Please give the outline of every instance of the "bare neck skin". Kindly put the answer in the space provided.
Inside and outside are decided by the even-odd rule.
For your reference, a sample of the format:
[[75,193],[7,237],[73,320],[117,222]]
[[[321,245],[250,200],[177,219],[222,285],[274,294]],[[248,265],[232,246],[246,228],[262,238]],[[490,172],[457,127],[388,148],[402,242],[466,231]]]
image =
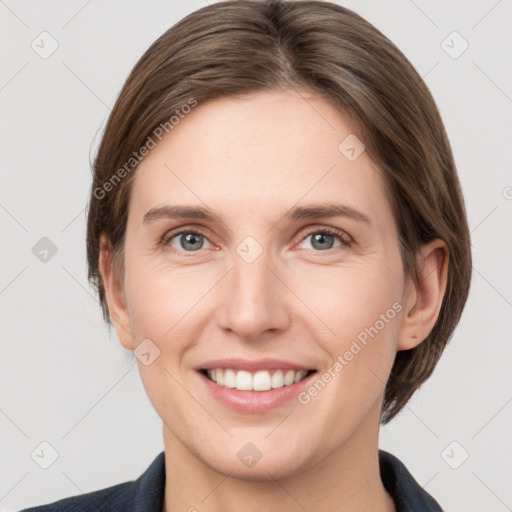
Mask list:
[[163,426],[166,472],[165,500],[162,512],[234,512],[242,509],[248,512],[259,512],[263,510],[278,510],[282,512],[299,512],[321,510],[327,512],[365,512],[369,511],[396,512],[394,501],[385,489],[381,480],[378,459],[378,425],[371,416],[350,440],[316,464],[297,474],[280,479],[272,478],[269,473],[266,481],[254,481],[231,477],[216,471],[191,454],[164,424]]

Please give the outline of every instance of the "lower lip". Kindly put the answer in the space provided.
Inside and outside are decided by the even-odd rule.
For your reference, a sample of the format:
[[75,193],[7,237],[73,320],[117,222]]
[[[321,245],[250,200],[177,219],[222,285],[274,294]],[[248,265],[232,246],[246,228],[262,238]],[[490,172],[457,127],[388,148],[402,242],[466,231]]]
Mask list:
[[317,372],[312,373],[300,381],[296,383],[280,388],[263,391],[243,391],[218,385],[198,370],[198,374],[206,387],[218,401],[229,407],[241,412],[250,413],[260,413],[277,407],[297,396],[303,389],[309,385],[310,380]]

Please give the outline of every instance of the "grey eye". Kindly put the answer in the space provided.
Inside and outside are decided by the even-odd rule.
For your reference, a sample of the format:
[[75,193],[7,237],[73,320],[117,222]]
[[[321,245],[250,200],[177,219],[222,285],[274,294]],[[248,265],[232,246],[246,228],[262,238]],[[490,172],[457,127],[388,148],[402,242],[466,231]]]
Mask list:
[[[185,233],[180,233],[172,237],[171,242],[171,246],[178,249],[182,249],[188,251],[195,251],[203,248],[204,243],[205,239],[204,236],[198,233],[190,232]],[[175,243],[178,240],[179,246],[177,247]]]
[[[310,247],[306,248],[312,248],[316,250],[329,250],[335,246],[336,239],[341,240],[337,235],[333,235],[319,231],[319,232],[312,233],[304,238],[303,243],[309,239],[311,240]],[[342,245],[340,241],[336,245],[337,246]]]

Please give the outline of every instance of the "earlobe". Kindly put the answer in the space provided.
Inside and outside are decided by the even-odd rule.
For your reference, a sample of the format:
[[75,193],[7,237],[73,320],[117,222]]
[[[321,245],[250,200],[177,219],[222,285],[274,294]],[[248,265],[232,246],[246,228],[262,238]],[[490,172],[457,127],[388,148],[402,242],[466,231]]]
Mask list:
[[118,338],[123,347],[129,350],[134,350],[130,327],[129,317],[122,285],[118,280],[112,266],[112,249],[110,244],[105,235],[100,236],[99,267],[105,292],[105,296],[108,306],[110,317]]
[[436,323],[442,304],[447,284],[449,253],[448,248],[442,240],[437,239],[423,246],[418,264],[419,270],[417,283],[411,283],[411,288],[404,297],[404,312],[401,322],[397,343],[397,350],[408,350],[414,348],[427,338]]

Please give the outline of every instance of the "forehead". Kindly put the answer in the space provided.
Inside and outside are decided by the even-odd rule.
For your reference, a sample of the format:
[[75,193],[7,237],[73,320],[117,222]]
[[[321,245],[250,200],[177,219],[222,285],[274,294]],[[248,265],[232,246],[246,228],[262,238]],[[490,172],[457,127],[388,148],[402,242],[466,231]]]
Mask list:
[[200,103],[173,128],[142,161],[137,170],[132,190],[131,205],[135,209],[146,211],[156,205],[188,202],[194,204],[206,203],[214,209],[253,210],[262,215],[261,208],[279,208],[290,207],[299,202],[338,201],[343,200],[355,206],[377,211],[389,207],[380,173],[365,151],[354,159],[363,147],[347,117],[325,100],[304,92],[266,92],[240,97],[226,97]]

